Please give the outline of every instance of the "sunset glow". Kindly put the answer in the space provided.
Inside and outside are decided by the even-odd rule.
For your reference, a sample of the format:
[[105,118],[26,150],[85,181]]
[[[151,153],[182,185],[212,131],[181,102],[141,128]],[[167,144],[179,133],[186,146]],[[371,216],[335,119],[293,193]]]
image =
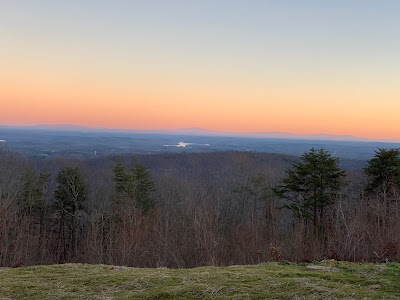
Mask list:
[[199,128],[238,132],[287,132],[291,133],[352,135],[367,138],[400,140],[400,18],[400,3],[396,1],[331,1],[329,5],[316,1],[136,1],[10,1],[0,9],[0,32],[2,39],[0,50],[0,125],[71,124],[110,128],[139,129],[154,129]]

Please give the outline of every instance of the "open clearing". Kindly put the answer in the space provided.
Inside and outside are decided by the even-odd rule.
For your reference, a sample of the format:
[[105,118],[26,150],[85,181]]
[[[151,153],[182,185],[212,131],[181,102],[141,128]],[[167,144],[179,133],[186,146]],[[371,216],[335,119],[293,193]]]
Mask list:
[[400,299],[400,263],[379,264],[365,263],[330,262],[311,264],[279,263],[265,263],[253,266],[203,267],[192,269],[144,269],[102,265],[73,264],[14,268],[0,268],[0,299],[123,299]]

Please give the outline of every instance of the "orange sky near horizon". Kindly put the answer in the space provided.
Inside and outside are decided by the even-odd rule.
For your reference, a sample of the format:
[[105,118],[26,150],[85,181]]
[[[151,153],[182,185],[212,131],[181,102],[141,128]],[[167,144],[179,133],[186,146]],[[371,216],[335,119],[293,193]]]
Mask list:
[[[120,2],[123,8],[102,2],[95,5],[65,2],[34,5],[26,0],[24,8],[9,3],[0,14],[0,30],[5,46],[0,48],[0,125],[68,124],[108,128],[135,129],[163,129],[196,128],[237,132],[286,132],[290,133],[351,135],[363,138],[400,140],[400,62],[399,58],[400,42],[396,25],[400,22],[390,6],[377,13],[374,3],[364,6],[364,15],[357,15],[355,23],[353,12],[359,10],[359,6],[350,7],[348,12],[342,9],[346,2],[306,6],[286,5],[279,1],[262,2],[249,6],[227,1],[183,4],[179,1],[153,6],[137,2]],[[371,17],[380,17],[382,22],[370,25]]]
[[356,136],[374,139],[387,139],[400,140],[400,130],[396,126],[400,109],[400,102],[394,94],[391,107],[380,105],[379,98],[387,95],[342,94],[338,91],[317,91],[302,89],[286,90],[282,88],[258,89],[242,87],[218,87],[171,84],[140,85],[136,86],[124,85],[114,86],[101,82],[77,82],[53,78],[41,78],[39,74],[28,74],[29,78],[25,78],[21,76],[17,78],[2,78],[0,96],[2,100],[0,118],[2,124],[21,125],[54,124],[69,124],[109,128],[140,129],[156,129],[199,128],[238,132],[283,132],[309,134],[319,133]]

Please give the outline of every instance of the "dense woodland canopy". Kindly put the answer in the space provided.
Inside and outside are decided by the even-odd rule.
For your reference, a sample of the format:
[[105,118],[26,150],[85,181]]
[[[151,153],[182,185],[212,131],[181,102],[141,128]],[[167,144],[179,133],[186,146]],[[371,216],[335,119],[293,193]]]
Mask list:
[[0,151],[0,266],[9,266],[74,262],[154,267],[191,267],[205,265],[251,264],[269,260],[309,261],[327,258],[356,261],[400,260],[400,151],[396,149],[379,149],[364,169],[341,169],[340,161],[322,149],[312,149],[300,158],[274,154],[243,152],[227,152],[107,157],[83,160],[68,158],[60,159],[30,160],[6,150]]

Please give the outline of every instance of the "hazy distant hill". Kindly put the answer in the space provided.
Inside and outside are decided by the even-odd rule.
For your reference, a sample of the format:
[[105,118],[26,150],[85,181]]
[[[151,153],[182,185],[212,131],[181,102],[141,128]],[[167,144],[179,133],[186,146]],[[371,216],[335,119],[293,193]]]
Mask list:
[[337,135],[320,133],[318,134],[296,134],[284,132],[235,132],[211,130],[199,128],[166,129],[154,130],[113,129],[107,128],[93,127],[65,124],[39,124],[41,125],[27,126],[0,126],[0,128],[17,129],[47,130],[52,131],[67,131],[90,132],[119,133],[146,134],[176,135],[199,136],[210,136],[233,137],[269,138],[274,139],[285,139],[308,140],[335,141],[346,141],[369,142],[377,142],[400,143],[400,141],[380,139],[370,139],[347,135]]
[[[322,139],[327,135],[317,135],[305,136],[277,133],[244,134],[235,134],[196,129],[134,131],[117,130],[64,125],[43,125],[27,127],[0,127],[0,140],[5,140],[1,144],[1,148],[7,148],[31,157],[40,158],[59,156],[89,157],[119,154],[179,153],[229,151],[264,152],[299,156],[313,147],[326,149],[333,155],[342,159],[369,160],[378,148],[400,148],[400,143],[379,142],[364,140],[341,140],[336,135]],[[164,145],[178,145],[179,143],[188,145],[184,147],[167,147]]]

